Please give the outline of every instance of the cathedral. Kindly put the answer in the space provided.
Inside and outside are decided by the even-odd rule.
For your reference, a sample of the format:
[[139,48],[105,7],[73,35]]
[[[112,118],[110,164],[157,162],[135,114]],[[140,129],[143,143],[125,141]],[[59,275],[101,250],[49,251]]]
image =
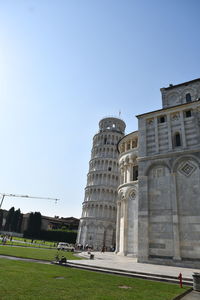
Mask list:
[[77,239],[77,243],[93,247],[94,250],[100,250],[104,247],[110,250],[115,249],[115,253],[119,255],[137,257],[138,262],[152,263],[193,267],[200,267],[200,78],[194,80],[175,85],[170,84],[167,88],[161,88],[162,102],[162,109],[138,115],[138,131],[125,135],[125,124],[123,120],[111,117],[102,119],[99,123],[99,132],[94,136],[84,201]]

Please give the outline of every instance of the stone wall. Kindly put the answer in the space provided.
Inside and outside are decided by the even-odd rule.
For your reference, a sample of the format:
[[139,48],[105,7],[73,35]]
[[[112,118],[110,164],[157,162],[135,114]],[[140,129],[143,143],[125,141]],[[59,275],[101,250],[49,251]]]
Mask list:
[[[138,182],[139,199],[138,210],[138,260],[141,262],[147,262],[152,261],[161,263],[174,264],[185,266],[200,266],[200,195],[199,191],[200,185],[200,100],[194,101],[199,94],[200,80],[186,87],[181,85],[174,89],[180,96],[177,100],[177,106],[173,106],[171,94],[171,89],[163,91],[164,109],[145,114],[138,116],[139,122],[139,135],[138,168],[139,175]],[[187,103],[181,102],[182,96],[190,92],[193,99]]]

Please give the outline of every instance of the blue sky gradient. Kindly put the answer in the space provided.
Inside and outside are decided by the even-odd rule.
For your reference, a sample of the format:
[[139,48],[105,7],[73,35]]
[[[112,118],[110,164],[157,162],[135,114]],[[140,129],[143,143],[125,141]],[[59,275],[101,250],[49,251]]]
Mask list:
[[61,199],[57,205],[50,201],[13,198],[5,200],[3,208],[8,209],[12,206],[19,207],[23,212],[38,211],[45,215],[73,216],[81,217],[81,204],[83,200],[93,135],[97,132],[99,119],[109,115],[118,116],[119,111],[127,125],[126,133],[137,130],[137,121],[135,115],[161,108],[160,88],[190,80],[200,77],[200,44],[199,37],[200,21],[199,17],[200,5],[199,0],[151,0],[132,1],[128,0],[79,0],[0,0],[0,112],[1,116],[0,129],[1,148],[0,153],[0,192],[39,195]]

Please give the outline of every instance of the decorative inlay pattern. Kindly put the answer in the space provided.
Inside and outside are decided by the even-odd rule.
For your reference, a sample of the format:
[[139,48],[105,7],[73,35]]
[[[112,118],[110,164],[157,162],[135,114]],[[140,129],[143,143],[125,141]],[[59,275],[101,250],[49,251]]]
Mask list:
[[176,121],[179,120],[180,116],[179,112],[178,112],[176,113],[175,113],[171,115],[171,119],[172,121]]
[[184,163],[184,165],[183,163],[179,169],[180,173],[181,173],[186,176],[188,177],[189,176],[195,171],[196,167],[197,166],[195,166],[190,162],[188,161]]
[[130,200],[134,200],[136,198],[136,194],[135,191],[132,191],[129,196]]
[[152,127],[154,124],[154,119],[152,117],[151,119],[147,119],[147,125],[148,127]]

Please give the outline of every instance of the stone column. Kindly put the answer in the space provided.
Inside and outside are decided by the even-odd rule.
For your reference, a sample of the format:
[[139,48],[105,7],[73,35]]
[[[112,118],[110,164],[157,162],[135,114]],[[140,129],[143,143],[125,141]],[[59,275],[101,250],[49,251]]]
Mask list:
[[177,201],[178,201],[177,197],[176,178],[176,173],[172,173],[171,176],[171,185],[172,191],[171,189],[172,203],[172,215],[173,229],[174,255],[173,259],[176,260],[181,260],[180,243],[179,223],[178,209],[178,205]]
[[127,171],[128,167],[127,169],[127,163],[125,163],[124,166],[124,183],[128,182],[127,181]]
[[158,124],[157,117],[154,117],[155,131],[155,141],[156,151],[158,154],[159,150],[159,146],[158,131]]
[[184,120],[183,111],[180,111],[180,115],[181,125],[182,139],[183,148],[186,148],[186,140],[185,131]]
[[119,202],[117,202],[117,214],[116,229],[116,248],[115,253],[118,253],[119,251],[119,246],[120,230],[120,217],[121,207],[121,203]]
[[138,216],[138,237],[139,235],[138,244],[138,261],[141,262],[145,262],[148,260],[149,254],[149,221],[148,200],[148,177],[146,176],[140,176],[139,179],[138,185],[139,195]]
[[81,218],[83,218],[84,217],[85,209],[83,205]]
[[127,255],[127,250],[128,250],[127,248],[128,244],[127,246],[128,240],[128,223],[127,225],[128,219],[128,202],[126,198],[124,198],[123,203],[124,209],[123,207],[124,211],[124,231],[123,233],[124,237],[123,252],[124,255]]
[[130,163],[127,167],[127,182],[129,183],[131,180],[131,165]]
[[99,194],[99,200],[103,199],[102,198],[102,191],[100,187]]
[[172,140],[171,129],[171,125],[170,114],[168,114],[167,117],[168,131],[168,140],[169,150],[172,150]]
[[102,218],[104,218],[105,214],[105,205],[103,203],[102,208]]

